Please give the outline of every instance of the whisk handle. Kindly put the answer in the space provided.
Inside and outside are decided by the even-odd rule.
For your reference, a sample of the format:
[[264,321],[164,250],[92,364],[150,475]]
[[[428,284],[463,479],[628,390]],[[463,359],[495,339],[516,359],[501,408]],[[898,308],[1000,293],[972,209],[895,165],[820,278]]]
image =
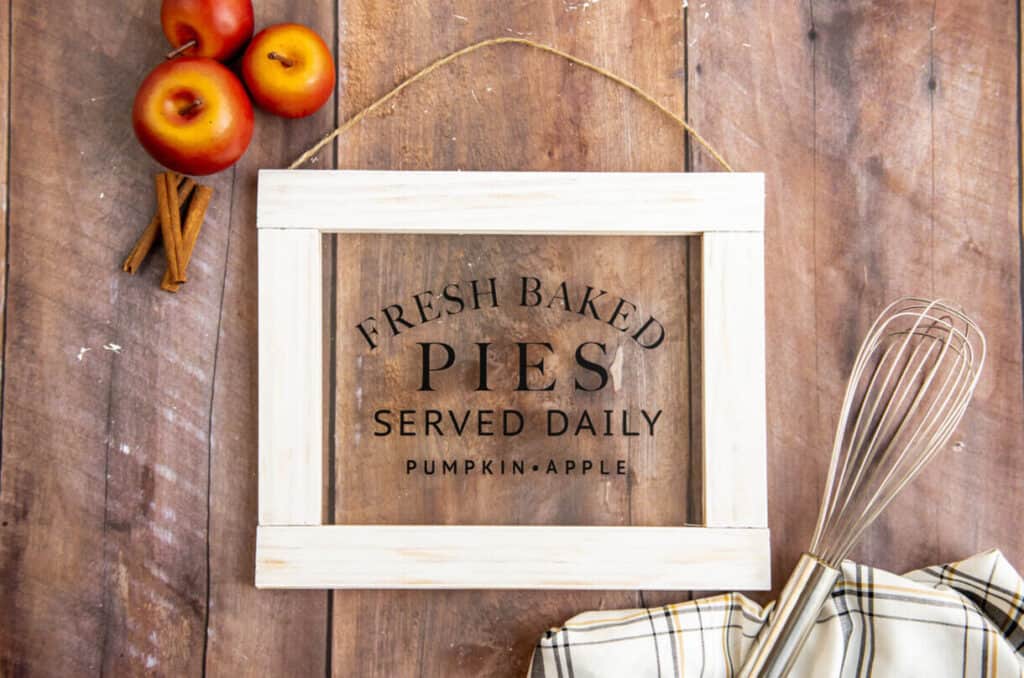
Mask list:
[[780,595],[779,600],[767,628],[763,629],[754,648],[739,673],[739,678],[781,678],[787,675],[817,618],[821,608],[827,599],[840,575],[839,570],[832,568],[810,554],[804,552]]

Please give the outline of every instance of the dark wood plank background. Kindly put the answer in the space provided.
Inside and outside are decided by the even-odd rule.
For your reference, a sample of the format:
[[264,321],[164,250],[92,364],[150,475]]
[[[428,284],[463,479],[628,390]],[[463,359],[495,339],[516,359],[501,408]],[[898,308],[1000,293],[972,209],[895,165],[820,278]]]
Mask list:
[[[520,34],[566,49],[633,79],[693,122],[739,168],[767,173],[767,282],[770,509],[776,590],[810,536],[846,370],[869,320],[886,300],[906,292],[945,296],[962,301],[988,331],[991,358],[975,403],[946,454],[882,517],[855,556],[897,571],[1000,547],[1018,567],[1024,563],[1022,409],[1018,7],[1009,2],[712,2],[579,0],[411,2],[256,1],[258,25],[290,20],[309,23],[336,46],[340,83],[335,103],[301,123],[260,116],[253,145],[240,165],[212,179],[217,195],[183,294],[159,293],[156,266],[134,279],[118,273],[119,261],[153,208],[150,186],[154,166],[132,138],[129,115],[134,88],[164,52],[156,0],[36,2],[0,2],[0,195],[6,196],[0,283],[3,317],[2,447],[0,459],[0,675],[522,675],[536,636],[579,610],[681,600],[685,593],[258,592],[251,586],[256,492],[256,297],[254,209],[256,168],[282,166],[327,129],[433,58],[479,38]],[[557,59],[506,46],[473,56],[366,122],[316,162],[318,167],[610,170],[714,169],[709,161],[642,104]]]

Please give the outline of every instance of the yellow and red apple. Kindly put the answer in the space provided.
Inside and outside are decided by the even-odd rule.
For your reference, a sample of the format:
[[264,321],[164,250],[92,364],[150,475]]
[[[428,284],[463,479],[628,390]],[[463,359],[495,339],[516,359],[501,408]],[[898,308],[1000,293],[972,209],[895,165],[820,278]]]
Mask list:
[[330,97],[334,87],[335,67],[331,52],[321,38],[312,30],[299,24],[285,23],[266,28],[254,37],[242,58],[242,76],[255,102],[269,112],[288,118],[304,117],[318,110]]
[[135,133],[140,142],[153,158],[171,170],[184,174],[203,175],[220,171],[235,163],[247,149],[253,133],[254,119],[252,106],[243,86],[236,76],[222,64],[210,58],[180,57],[161,64],[147,76],[136,95],[132,116]]
[[211,58],[222,61],[229,59],[239,52],[252,35],[254,27],[254,15],[251,0],[163,0],[161,8],[161,22],[165,36],[174,48],[179,48],[194,40],[196,45],[183,51],[185,55]]

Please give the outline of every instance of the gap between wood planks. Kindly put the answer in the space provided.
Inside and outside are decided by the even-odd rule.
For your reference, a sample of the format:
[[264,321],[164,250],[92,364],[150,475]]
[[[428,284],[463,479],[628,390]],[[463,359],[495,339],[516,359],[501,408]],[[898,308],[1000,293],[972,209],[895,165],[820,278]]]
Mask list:
[[[338,246],[336,237],[331,239],[331,267],[329,296],[331,303],[329,323],[331,340],[326,354],[330,362],[328,377],[328,394],[327,403],[329,410],[327,438],[330,452],[328,456],[328,492],[327,503],[328,523],[333,523],[335,519],[336,466],[334,452],[337,448],[337,434],[335,418],[337,381],[336,364],[336,344],[335,339],[337,323],[336,303]],[[326,593],[325,654],[325,678],[333,678],[333,647],[334,593],[329,589]],[[341,0],[333,0],[334,34],[332,44],[332,51],[336,65],[340,63],[340,27]],[[341,78],[336,78],[334,90],[333,128],[337,128],[340,123]],[[338,168],[340,159],[340,144],[336,138],[333,143],[333,167]]]
[[[1017,63],[1017,84],[1018,96],[1017,119],[1018,149],[1018,175],[1017,179],[1018,199],[1018,231],[1020,235],[1019,244],[1020,253],[1019,266],[1021,273],[1020,279],[1021,319],[1024,321],[1024,74],[1022,70],[1024,66],[1024,0],[1020,0],[1017,4],[1017,42],[1018,46]],[[1021,322],[1022,354],[1024,354],[1024,322]],[[1022,371],[1021,389],[1024,393],[1024,371]],[[1024,358],[1021,365],[1024,366]]]
[[0,17],[0,43],[6,42],[6,79],[0,99],[0,104],[3,108],[3,121],[4,129],[0,129],[4,157],[0,161],[3,165],[3,173],[0,177],[0,206],[4,213],[3,233],[0,237],[0,249],[3,269],[0,273],[0,492],[2,492],[4,410],[6,378],[7,294],[9,278],[10,209],[9,188],[11,161],[12,131],[11,127],[13,74],[13,8],[11,2],[6,2],[6,22]]
[[216,390],[224,312],[224,302],[230,259],[234,204],[237,169],[232,168],[231,190],[229,197],[228,228],[224,257],[224,262],[221,285],[213,360],[211,375],[210,397],[208,411],[207,452],[206,531],[205,545],[206,577],[205,608],[203,626],[202,664],[203,677],[206,675],[209,643],[209,631],[211,600],[211,563],[211,530],[213,471],[213,429]]

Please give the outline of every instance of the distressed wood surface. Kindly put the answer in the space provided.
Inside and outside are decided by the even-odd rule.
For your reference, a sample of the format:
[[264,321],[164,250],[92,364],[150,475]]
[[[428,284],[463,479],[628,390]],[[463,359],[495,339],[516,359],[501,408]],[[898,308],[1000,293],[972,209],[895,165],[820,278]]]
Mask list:
[[[255,184],[258,168],[287,165],[297,148],[307,148],[335,121],[335,113],[330,102],[321,111],[302,121],[286,120],[258,112],[254,143],[233,171],[231,192],[216,196],[231,214],[222,286],[217,343],[217,376],[211,402],[210,443],[210,490],[209,517],[207,561],[209,588],[204,674],[212,676],[322,676],[327,662],[327,593],[318,591],[258,591],[253,587],[257,500],[257,352],[257,249]],[[329,45],[335,35],[334,7],[315,0],[262,0],[254,4],[257,26],[288,20],[315,26]],[[330,159],[318,158],[318,166],[330,167]]]
[[[258,596],[252,587],[256,487],[255,480],[255,166],[283,163],[294,147],[311,143],[334,118],[332,111],[290,127],[261,115],[258,148],[237,169],[210,178],[216,194],[190,268],[191,285],[177,296],[159,292],[160,267],[149,262],[137,277],[123,276],[118,263],[153,210],[152,173],[158,169],[133,140],[128,114],[136,85],[165,52],[155,3],[132,0],[97,8],[94,3],[13,3],[11,106],[9,279],[7,357],[14,370],[4,374],[3,462],[0,483],[0,602],[16,622],[0,628],[0,675],[184,675],[261,673],[260,667],[306,674],[323,672],[326,596],[302,593],[300,597]],[[287,17],[332,26],[334,17],[276,2],[264,3],[262,21]],[[257,628],[251,620],[275,620]],[[305,618],[314,626],[299,634]]]
[[[13,50],[10,31],[11,25],[11,2],[0,3],[0,77],[4,78],[0,86],[0,224],[3,224],[3,231],[0,235],[0,383],[2,383],[3,367],[3,349],[6,326],[7,252],[8,229],[9,225],[8,177],[9,159],[9,130],[11,67]],[[2,421],[2,398],[0,398],[0,421]]]
[[[8,323],[5,351],[10,369],[4,372],[3,466],[1,495],[0,598],[18,624],[5,624],[0,636],[5,671],[38,674],[121,674],[159,666],[169,673],[201,671],[206,594],[207,432],[215,333],[220,297],[217,270],[224,249],[224,203],[215,204],[193,262],[196,286],[186,296],[153,295],[160,273],[152,266],[136,279],[118,275],[117,259],[151,213],[152,164],[136,148],[126,116],[135,84],[159,54],[159,32],[138,3],[114,2],[105,8],[120,18],[115,22],[83,2],[60,6],[18,2],[12,6],[13,76],[11,81],[10,212]],[[230,175],[213,179],[217,193],[229,193]]]
[[[762,168],[768,177],[766,234],[769,454],[769,524],[773,530],[773,574],[777,589],[810,539],[847,372],[864,332],[884,303],[904,293],[945,296],[962,303],[988,334],[990,357],[973,404],[944,454],[904,493],[869,532],[852,557],[897,571],[963,557],[983,549],[1000,546],[1015,564],[1024,561],[1024,537],[1011,516],[1020,514],[1024,497],[1013,489],[1022,483],[1020,271],[1016,6],[1006,3],[971,1],[955,3],[814,3],[796,8],[764,3],[721,3],[688,12],[690,121],[726,149],[726,155],[739,169]],[[700,156],[694,168],[711,167],[710,159]],[[772,21],[750,20],[771,13]]]
[[[0,624],[0,675],[448,675],[522,675],[538,634],[581,610],[678,600],[678,593],[270,592],[252,588],[256,503],[256,324],[255,171],[282,166],[332,125],[432,59],[478,38],[519,34],[556,45],[629,77],[694,123],[738,169],[767,173],[766,233],[769,507],[776,590],[810,538],[842,385],[861,334],[884,301],[905,291],[948,295],[964,303],[988,332],[992,361],[953,445],[869,532],[856,558],[899,571],[999,546],[1019,568],[1024,561],[1024,540],[1016,519],[1022,508],[1022,430],[1018,25],[1016,4],[986,0],[779,4],[765,0],[704,2],[540,2],[374,3],[259,2],[258,25],[290,19],[310,23],[338,47],[340,93],[335,106],[302,123],[259,116],[253,148],[235,169],[213,178],[216,196],[184,291],[176,297],[159,292],[156,266],[130,279],[117,264],[152,211],[152,164],[131,136],[128,113],[134,89],[164,51],[155,1],[36,3],[20,0],[0,5],[0,74],[0,116],[9,111],[10,138],[0,122],[0,167],[9,168],[3,277],[5,324],[0,482],[0,604],[11,623]],[[509,46],[475,55],[408,93],[339,143],[340,166],[397,169],[681,169],[682,137],[657,115],[610,86],[552,58]],[[691,168],[713,170],[711,160],[696,152]],[[326,151],[312,167],[334,164]]]

